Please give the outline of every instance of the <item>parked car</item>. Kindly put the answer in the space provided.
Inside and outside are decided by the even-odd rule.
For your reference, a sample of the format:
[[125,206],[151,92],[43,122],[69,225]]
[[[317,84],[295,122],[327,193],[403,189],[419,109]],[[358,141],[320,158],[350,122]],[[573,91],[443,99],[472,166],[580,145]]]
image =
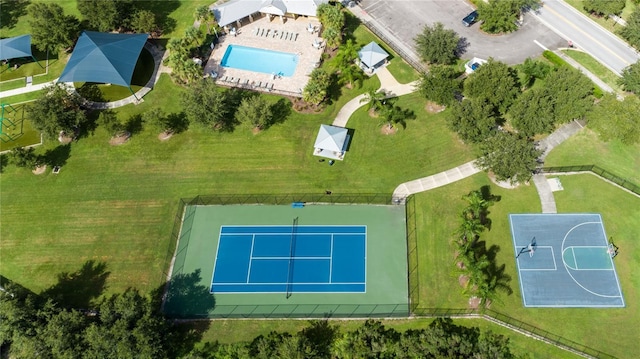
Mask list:
[[474,24],[477,20],[478,18],[478,14],[477,10],[474,10],[474,11],[470,13],[462,19],[462,23],[467,27],[469,27]]

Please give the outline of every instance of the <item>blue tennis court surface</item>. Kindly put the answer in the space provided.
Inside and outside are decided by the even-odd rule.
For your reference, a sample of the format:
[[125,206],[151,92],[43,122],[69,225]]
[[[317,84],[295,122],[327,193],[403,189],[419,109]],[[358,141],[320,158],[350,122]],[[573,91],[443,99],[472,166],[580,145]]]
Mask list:
[[362,293],[366,292],[366,226],[221,226],[211,286],[211,293],[315,293],[319,292]]
[[[600,214],[510,214],[510,221],[524,307],[625,307],[624,300],[612,257],[609,251],[608,241]],[[533,247],[533,254],[529,253]]]

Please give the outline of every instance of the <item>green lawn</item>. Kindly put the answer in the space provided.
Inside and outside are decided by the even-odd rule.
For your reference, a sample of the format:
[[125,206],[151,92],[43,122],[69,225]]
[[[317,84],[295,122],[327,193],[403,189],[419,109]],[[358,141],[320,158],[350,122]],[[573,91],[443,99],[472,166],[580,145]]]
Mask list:
[[632,145],[625,145],[617,140],[606,142],[601,141],[596,133],[587,128],[567,140],[553,150],[545,160],[545,166],[560,166],[583,165],[595,164],[611,172],[620,177],[627,179],[635,184],[640,185],[640,156],[640,144]]
[[[508,217],[509,213],[540,213],[539,199],[533,185],[512,190],[504,190],[491,185],[491,194],[502,196],[501,200],[489,208],[492,225],[490,231],[480,236],[488,245],[497,245],[500,249],[496,257],[497,265],[505,265],[505,271],[511,278],[510,285],[514,294],[501,296],[503,303],[492,303],[492,309],[552,333],[618,357],[629,357],[640,350],[638,342],[627,328],[633,327],[640,317],[637,306],[640,282],[633,273],[635,266],[640,260],[638,253],[640,246],[635,239],[640,235],[640,199],[625,192],[591,175],[561,176],[564,191],[554,193],[559,213],[589,212],[602,213],[607,234],[612,237],[618,246],[626,249],[616,259],[616,265],[627,307],[602,309],[592,308],[568,309],[523,308],[513,254]],[[424,307],[466,307],[466,297],[462,295],[454,270],[453,247],[448,244],[457,223],[453,221],[441,221],[442,217],[453,218],[465,205],[460,196],[489,183],[485,175],[479,174],[463,181],[418,195],[416,199],[416,206],[424,211],[418,214],[418,236],[419,270],[421,281],[420,304]]]
[[588,54],[581,51],[569,50],[564,50],[563,52],[583,66],[589,71],[595,75],[608,85],[614,89],[618,93],[623,93],[622,89],[618,83],[620,77],[610,70],[603,65]]
[[[3,134],[3,140],[0,144],[0,151],[11,149],[17,147],[21,147],[35,144],[40,142],[40,133],[34,129],[29,121],[25,119],[25,105],[16,105],[12,107],[16,110],[6,114],[6,118],[14,124],[12,125],[9,123],[5,124],[2,129]],[[9,108],[5,109],[8,113]]]
[[[398,102],[404,107],[415,107],[418,118],[408,123],[407,129],[390,136],[382,135],[377,121],[369,118],[365,111],[357,113],[347,127],[354,128],[353,142],[344,160],[331,167],[312,156],[312,147],[319,125],[328,121],[331,108],[319,115],[291,114],[284,122],[256,135],[243,126],[232,133],[216,133],[196,126],[166,142],[159,142],[153,129],[136,133],[125,146],[113,147],[108,145],[109,135],[99,127],[94,134],[71,145],[66,163],[59,175],[47,174],[35,176],[28,170],[5,167],[1,186],[3,225],[0,233],[3,239],[3,274],[37,292],[55,283],[57,273],[76,270],[89,259],[104,262],[111,273],[107,281],[109,293],[121,291],[133,285],[147,292],[159,284],[166,252],[173,245],[168,238],[178,198],[213,193],[263,193],[320,192],[328,188],[336,192],[391,192],[401,182],[434,173],[469,160],[472,154],[446,130],[441,116],[427,115],[417,98],[409,96]],[[179,91],[164,74],[161,81],[140,106],[125,106],[118,111],[122,120],[158,105],[170,112],[180,112]],[[41,152],[55,145],[50,143]]]

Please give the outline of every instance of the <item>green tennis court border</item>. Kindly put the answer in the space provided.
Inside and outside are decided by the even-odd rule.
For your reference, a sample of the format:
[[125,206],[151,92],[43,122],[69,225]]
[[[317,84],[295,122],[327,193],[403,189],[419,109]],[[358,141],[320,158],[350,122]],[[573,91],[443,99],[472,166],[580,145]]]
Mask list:
[[[408,317],[410,304],[408,287],[407,216],[404,200],[393,199],[390,195],[372,194],[322,195],[299,194],[295,195],[255,195],[199,196],[189,200],[181,200],[172,235],[177,241],[171,268],[171,275],[163,303],[163,311],[167,316],[175,318],[314,318],[337,317]],[[294,293],[288,300],[284,294],[272,293],[208,294],[221,225],[290,225],[293,217],[299,217],[299,225],[366,225],[368,229],[367,250],[367,293]],[[292,202],[305,202],[305,208],[292,208]]]

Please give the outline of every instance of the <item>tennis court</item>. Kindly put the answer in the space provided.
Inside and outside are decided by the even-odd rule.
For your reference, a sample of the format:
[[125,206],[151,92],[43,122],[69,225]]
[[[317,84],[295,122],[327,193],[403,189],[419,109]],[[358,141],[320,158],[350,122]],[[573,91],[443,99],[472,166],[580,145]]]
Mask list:
[[240,204],[208,205],[189,205],[185,208],[173,261],[170,283],[163,309],[167,316],[176,318],[265,317],[271,318],[296,317],[372,317],[407,316],[409,312],[408,277],[405,207],[400,205],[306,203],[302,206],[293,206],[291,201],[286,205]]
[[360,293],[366,291],[365,271],[366,267],[366,226],[292,226],[222,226],[215,261],[211,292],[228,293],[285,293],[289,295],[295,293],[349,292]]
[[510,214],[510,220],[516,260],[520,282],[524,307],[624,307],[625,303],[617,275],[611,250],[600,214]]

